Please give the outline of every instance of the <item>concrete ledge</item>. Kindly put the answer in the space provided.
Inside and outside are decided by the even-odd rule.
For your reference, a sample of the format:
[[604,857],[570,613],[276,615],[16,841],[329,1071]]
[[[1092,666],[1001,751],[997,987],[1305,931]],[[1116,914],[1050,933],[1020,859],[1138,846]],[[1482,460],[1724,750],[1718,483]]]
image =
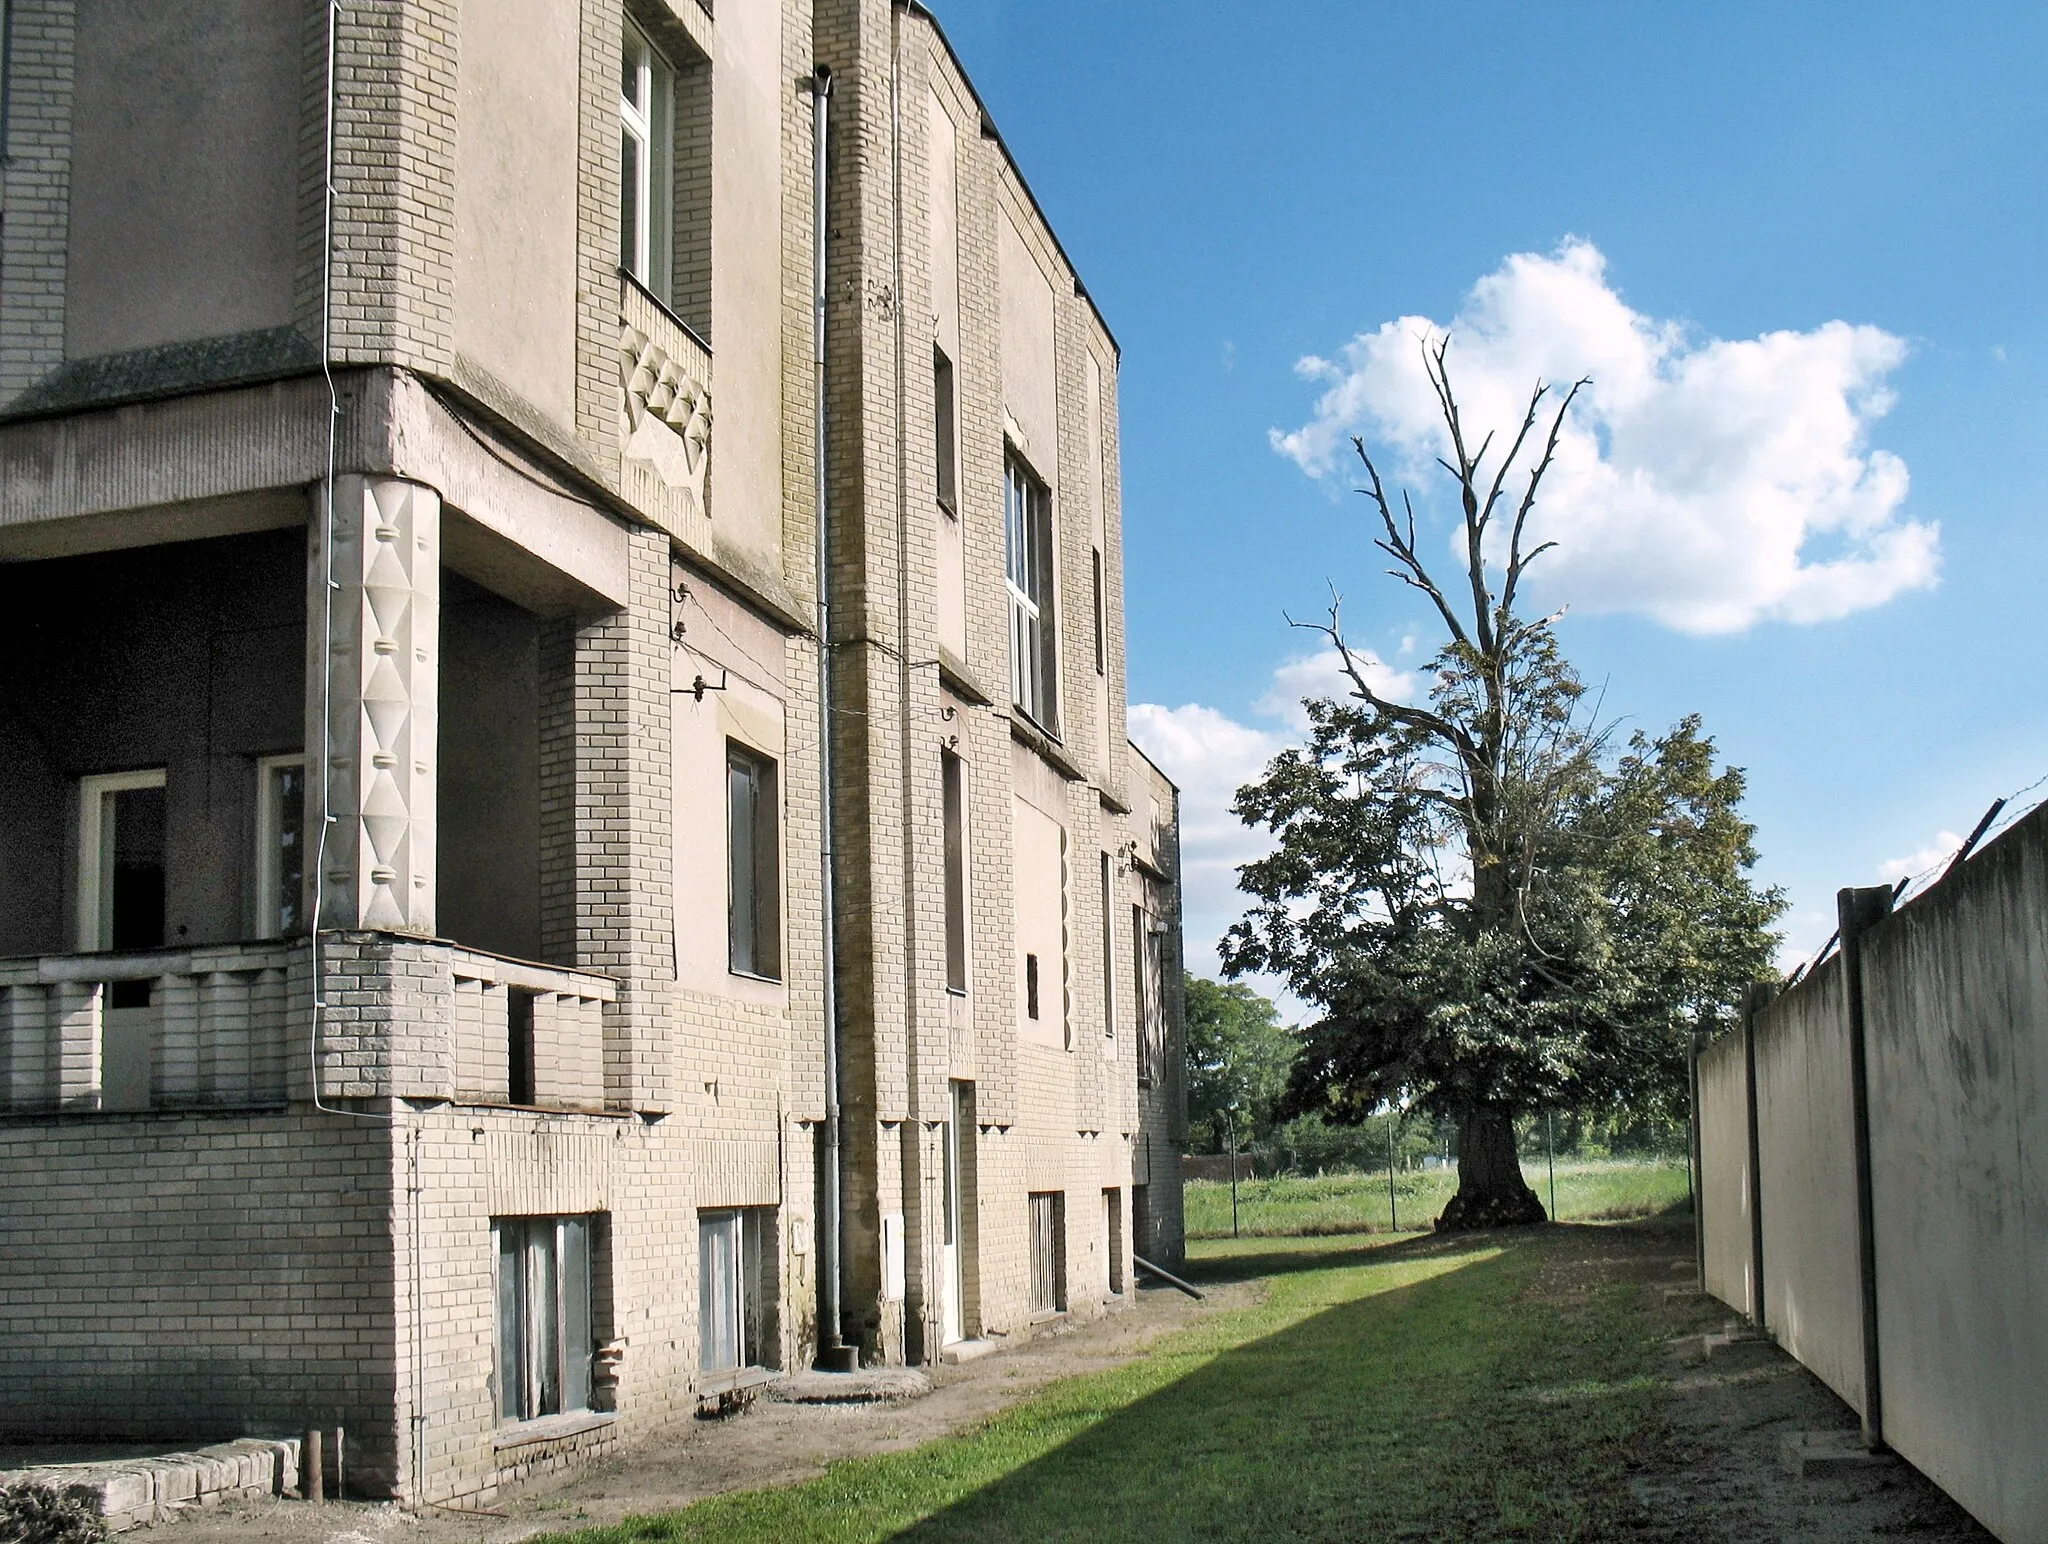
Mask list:
[[956,1341],[944,1347],[941,1353],[941,1360],[948,1364],[957,1365],[972,1361],[1001,1349],[1000,1342],[985,1338]]
[[1779,1448],[1779,1462],[1785,1472],[1796,1478],[1810,1478],[1867,1471],[1888,1461],[1890,1455],[1865,1449],[1856,1431],[1835,1430],[1794,1433],[1782,1439]]
[[931,1392],[931,1378],[920,1369],[898,1366],[863,1368],[853,1373],[799,1372],[777,1382],[769,1388],[769,1397],[779,1402],[807,1404],[841,1404],[891,1402],[916,1398]]
[[214,1445],[193,1451],[121,1460],[47,1464],[0,1473],[0,1485],[36,1484],[46,1486],[84,1502],[115,1533],[174,1518],[192,1509],[297,1491],[300,1441],[251,1438]]
[[494,1451],[501,1452],[575,1437],[616,1424],[617,1416],[611,1412],[580,1411],[559,1415],[542,1417],[501,1428],[493,1438]]

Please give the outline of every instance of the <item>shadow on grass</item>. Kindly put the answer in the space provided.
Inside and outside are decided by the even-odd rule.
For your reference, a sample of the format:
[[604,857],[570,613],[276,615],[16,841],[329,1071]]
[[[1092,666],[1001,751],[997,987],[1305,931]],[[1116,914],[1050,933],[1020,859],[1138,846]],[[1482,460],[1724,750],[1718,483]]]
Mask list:
[[[837,1464],[823,1478],[787,1490],[719,1498],[668,1518],[643,1520],[603,1535],[613,1539],[793,1539],[951,1541],[1369,1539],[1388,1537],[1592,1539],[1631,1506],[1622,1474],[1653,1420],[1647,1392],[1622,1383],[1639,1352],[1611,1318],[1585,1324],[1524,1292],[1563,1229],[1428,1237],[1351,1250],[1254,1252],[1200,1262],[1210,1282],[1260,1275],[1275,1282],[1270,1304],[1243,1314],[1304,1315],[1259,1338],[1234,1340],[1230,1317],[1196,1326],[1129,1366],[1062,1385],[969,1431],[909,1453]],[[1561,1420],[1532,1393],[1573,1381],[1611,1386]]]

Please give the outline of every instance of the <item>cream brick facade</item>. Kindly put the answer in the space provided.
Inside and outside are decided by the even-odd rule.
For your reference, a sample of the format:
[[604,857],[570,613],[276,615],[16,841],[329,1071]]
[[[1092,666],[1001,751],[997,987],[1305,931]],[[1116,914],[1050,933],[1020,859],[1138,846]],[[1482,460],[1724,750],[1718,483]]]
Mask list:
[[[1135,1253],[1179,1259],[1178,844],[1173,787],[1125,743],[1115,345],[931,16],[890,1],[530,0],[382,0],[334,7],[273,1],[7,0],[12,77],[0,180],[0,1353],[0,1434],[202,1438],[347,1427],[351,1489],[418,1502],[477,1499],[698,1411],[700,1400],[818,1356],[820,1273],[839,1260],[842,1336],[871,1361],[934,1361],[952,1341],[1028,1334],[1042,1310],[1095,1315],[1129,1299]],[[629,20],[672,69],[672,273],[620,273],[619,38]],[[508,1420],[507,1334],[533,1358],[528,1254],[502,1255],[499,1223],[585,1218],[590,1301],[548,1274],[551,1311],[590,1332],[584,1403]],[[1058,714],[1013,707],[1003,491],[1009,459],[1026,460],[1049,497]],[[730,967],[732,756],[774,769],[775,968]],[[757,1369],[702,1368],[700,1224],[747,1212]],[[812,140],[817,69],[830,71],[824,443],[832,631],[818,639]],[[122,138],[102,109],[138,50],[162,73],[132,82],[135,122],[176,130],[183,82],[228,39],[191,146]],[[838,997],[842,1236],[821,1233],[829,971]],[[940,509],[935,344],[953,366],[958,494]],[[831,679],[833,961],[827,961],[819,649]],[[945,755],[963,766],[960,917],[949,914]],[[1031,1216],[1064,1222],[1035,1273]],[[948,927],[964,930],[964,980],[949,987]],[[508,25],[564,46],[507,48]]]

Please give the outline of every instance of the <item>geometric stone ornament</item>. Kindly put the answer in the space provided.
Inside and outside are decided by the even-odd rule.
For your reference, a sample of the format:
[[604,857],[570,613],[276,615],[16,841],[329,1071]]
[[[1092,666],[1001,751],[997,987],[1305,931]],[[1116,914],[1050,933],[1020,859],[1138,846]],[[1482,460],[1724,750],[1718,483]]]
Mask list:
[[620,433],[623,458],[649,463],[664,484],[682,497],[696,516],[708,515],[705,499],[711,429],[711,406],[709,385],[695,378],[654,339],[622,317],[618,357],[622,389]]
[[[350,474],[335,478],[331,564],[323,564],[317,520],[311,542],[309,630],[318,646],[325,617],[328,635],[309,666],[324,670],[327,699],[327,811],[318,927],[431,935],[435,932],[436,791],[438,694],[440,498],[435,490],[409,481]],[[317,761],[320,681],[309,672],[309,758]],[[307,827],[319,839],[317,807]]]

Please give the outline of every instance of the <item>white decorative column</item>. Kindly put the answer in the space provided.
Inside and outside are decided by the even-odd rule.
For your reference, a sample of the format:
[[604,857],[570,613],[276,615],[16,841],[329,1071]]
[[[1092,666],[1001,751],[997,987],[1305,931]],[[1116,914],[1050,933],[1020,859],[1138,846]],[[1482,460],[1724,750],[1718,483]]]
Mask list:
[[[329,554],[317,501],[311,547],[310,631],[319,652],[309,673],[308,756],[315,778],[325,748],[327,813],[318,924],[323,929],[378,930],[431,936],[435,928],[435,849],[439,636],[439,496],[434,489],[399,479],[346,475],[336,478]],[[317,790],[308,839],[319,841]],[[324,737],[320,709],[323,687],[326,705]]]

